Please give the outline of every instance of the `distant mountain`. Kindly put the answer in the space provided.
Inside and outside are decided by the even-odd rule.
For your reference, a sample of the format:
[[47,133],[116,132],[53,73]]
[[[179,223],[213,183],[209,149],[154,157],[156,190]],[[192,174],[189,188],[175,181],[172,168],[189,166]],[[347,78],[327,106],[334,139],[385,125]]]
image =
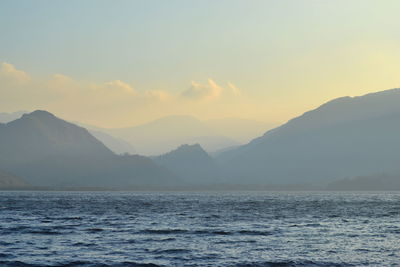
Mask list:
[[139,156],[117,156],[101,142],[94,137],[85,129],[60,119],[48,112],[38,110],[6,124],[0,124],[0,168],[22,177],[33,186],[123,186],[146,185],[164,185],[177,182],[177,178],[169,171],[155,164],[151,159]]
[[231,181],[260,183],[279,183],[283,184],[296,183],[328,183],[334,180],[349,177],[361,176],[393,170],[398,168],[400,155],[400,89],[395,89],[357,97],[348,97],[338,98],[300,116],[279,127],[269,131],[248,144],[221,154],[217,159]]
[[226,136],[230,138],[243,144],[247,143],[256,137],[261,135],[267,131],[277,126],[277,123],[268,123],[245,119],[233,118],[225,118],[221,119],[212,119],[204,121],[204,124],[215,132],[221,135]]
[[[199,144],[209,153],[214,154],[229,148],[235,147],[248,142],[255,137],[263,133],[274,125],[256,121],[243,119],[233,118],[215,119],[202,121],[192,116],[167,116],[148,123],[132,127],[113,129],[102,128],[90,125],[79,123],[77,124],[87,129],[97,138],[117,154],[127,153],[131,154],[135,153],[152,156],[166,153],[183,144]],[[110,137],[116,138],[114,140]]]
[[18,112],[6,113],[0,113],[0,123],[7,123],[20,118],[23,114],[30,113],[27,111],[16,111]]
[[128,141],[133,144],[137,152],[137,153],[147,155],[157,155],[165,153],[183,144],[200,144],[206,151],[214,151],[223,148],[238,145],[239,143],[225,136],[220,135],[210,128],[197,118],[190,116],[168,116],[151,122],[146,124],[128,128],[114,129],[104,129],[110,134]]
[[135,149],[130,143],[123,140],[119,138],[114,137],[102,131],[94,130],[89,130],[90,134],[91,134],[97,139],[102,142],[105,146],[117,154],[136,154],[136,150]]
[[198,143],[194,145],[183,145],[172,151],[163,155],[159,156],[153,158],[158,164],[167,168],[177,174],[184,182],[192,184],[208,184],[219,183],[220,174],[217,166],[213,159],[206,153]]
[[29,185],[23,181],[23,180],[16,176],[1,170],[0,171],[0,188],[5,188],[24,187]]

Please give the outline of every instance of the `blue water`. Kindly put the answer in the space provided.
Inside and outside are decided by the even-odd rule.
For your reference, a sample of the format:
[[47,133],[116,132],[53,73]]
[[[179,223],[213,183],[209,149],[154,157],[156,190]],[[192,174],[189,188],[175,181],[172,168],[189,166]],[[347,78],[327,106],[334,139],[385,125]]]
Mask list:
[[0,266],[194,266],[394,266],[400,262],[400,193],[331,193],[327,192],[277,193],[266,192],[216,193],[144,193],[122,192],[0,192]]

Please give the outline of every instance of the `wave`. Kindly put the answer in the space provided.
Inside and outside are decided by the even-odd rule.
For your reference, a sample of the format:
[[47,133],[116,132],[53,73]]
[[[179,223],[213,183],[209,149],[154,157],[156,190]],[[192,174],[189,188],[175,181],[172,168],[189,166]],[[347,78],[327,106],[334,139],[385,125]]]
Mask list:
[[231,265],[233,267],[329,267],[352,267],[356,265],[345,263],[323,262],[317,262],[311,261],[305,260],[307,261],[281,261],[253,262],[239,263]]
[[61,263],[47,264],[43,264],[27,263],[19,261],[0,261],[0,266],[5,267],[125,267],[123,266],[132,267],[154,267],[163,266],[151,263],[128,262],[110,263],[104,263],[84,261],[77,261]]
[[160,234],[164,235],[173,234],[185,234],[206,235],[252,235],[265,236],[274,234],[273,232],[269,231],[247,230],[227,231],[225,230],[213,229],[191,230],[193,231],[182,229],[148,229],[140,231],[140,233],[149,234]]

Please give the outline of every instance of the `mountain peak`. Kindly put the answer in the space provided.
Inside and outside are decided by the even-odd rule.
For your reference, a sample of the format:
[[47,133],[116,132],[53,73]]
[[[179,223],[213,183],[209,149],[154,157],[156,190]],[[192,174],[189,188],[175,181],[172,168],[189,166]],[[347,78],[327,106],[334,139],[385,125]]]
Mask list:
[[184,155],[188,156],[189,155],[193,155],[193,153],[198,155],[200,153],[208,156],[207,152],[202,148],[200,144],[196,143],[197,144],[188,145],[190,144],[184,144],[173,150],[163,155]]
[[192,183],[216,182],[218,178],[219,174],[218,168],[215,163],[213,159],[207,154],[199,144],[194,144],[192,145],[186,144],[180,146],[176,149],[170,152],[160,156],[153,158],[157,163],[171,170],[175,173],[184,181]]
[[47,111],[43,110],[36,110],[32,112],[27,114],[25,114],[21,117],[27,117],[44,118],[56,118],[54,117],[56,116],[51,113]]

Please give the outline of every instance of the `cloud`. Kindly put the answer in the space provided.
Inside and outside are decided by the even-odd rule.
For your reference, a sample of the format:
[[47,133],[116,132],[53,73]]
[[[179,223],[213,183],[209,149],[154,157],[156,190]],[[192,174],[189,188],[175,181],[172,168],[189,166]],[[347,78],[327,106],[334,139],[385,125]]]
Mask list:
[[116,80],[106,83],[107,87],[112,90],[117,90],[123,93],[129,94],[132,95],[136,95],[136,92],[132,86],[127,83],[124,82],[120,80]]
[[122,80],[113,80],[105,82],[81,81],[62,74],[55,74],[47,78],[32,77],[27,73],[16,68],[10,64],[0,62],[0,104],[2,111],[45,109],[63,118],[74,121],[79,121],[101,126],[112,127],[128,126],[149,121],[167,115],[185,114],[208,118],[215,117],[234,116],[235,112],[241,115],[246,110],[251,110],[243,107],[247,102],[247,107],[251,106],[241,92],[233,83],[229,82],[223,87],[210,78],[204,83],[192,82],[189,88],[180,92],[172,93],[166,90],[160,90],[156,88],[152,90],[141,90]]
[[144,92],[144,94],[147,98],[156,99],[162,101],[166,101],[172,99],[172,97],[168,92],[161,90],[148,90]]
[[27,82],[31,79],[30,78],[28,74],[20,70],[17,70],[14,66],[14,65],[4,62],[1,64],[0,71],[0,79],[4,82],[14,83],[18,84],[22,84]]
[[229,82],[227,82],[228,87],[230,88],[233,95],[236,96],[242,96],[241,90],[235,85],[233,83]]
[[217,99],[221,94],[223,90],[223,88],[219,86],[216,82],[211,79],[208,79],[207,84],[202,84],[192,81],[191,86],[190,88],[182,92],[181,95],[182,97],[194,100],[204,99],[206,100],[210,100]]

